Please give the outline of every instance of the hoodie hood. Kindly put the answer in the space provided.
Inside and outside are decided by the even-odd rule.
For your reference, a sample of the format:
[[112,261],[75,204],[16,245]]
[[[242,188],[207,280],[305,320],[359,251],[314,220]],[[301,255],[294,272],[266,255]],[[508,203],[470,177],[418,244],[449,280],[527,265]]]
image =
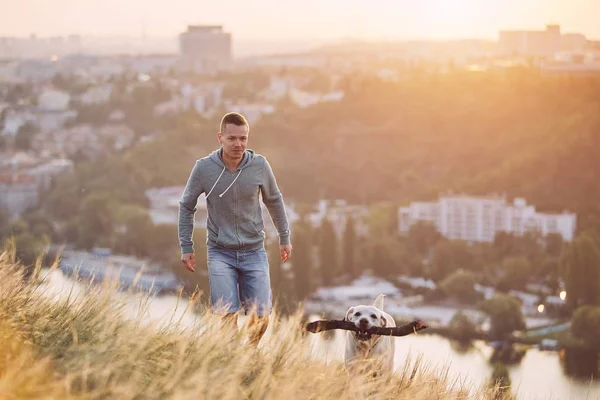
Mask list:
[[[254,150],[246,149],[244,153],[243,158],[240,164],[236,170],[240,170],[246,167],[251,164],[254,160],[256,156]],[[209,155],[209,159],[214,162],[222,168],[226,168],[226,167],[222,159],[222,148],[218,148],[220,149],[215,150]]]
[[[236,177],[230,185],[223,192],[218,195],[221,197],[231,188],[243,171],[243,169],[250,165],[254,160],[256,156],[255,152],[250,149],[246,149],[243,156],[242,160],[236,169],[237,173]],[[214,162],[222,168],[221,173],[206,196],[207,199],[212,192],[219,181],[221,177],[227,168],[222,159],[222,148],[218,148],[209,155],[209,159]]]

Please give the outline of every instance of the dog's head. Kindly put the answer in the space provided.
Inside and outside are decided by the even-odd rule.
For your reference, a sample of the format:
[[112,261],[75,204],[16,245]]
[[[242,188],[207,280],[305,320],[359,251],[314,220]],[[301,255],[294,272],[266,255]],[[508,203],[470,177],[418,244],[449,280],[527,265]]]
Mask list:
[[356,339],[363,341],[371,339],[371,334],[365,331],[373,327],[384,327],[387,325],[387,321],[380,309],[375,306],[359,305],[350,308],[347,312],[345,319],[348,321],[353,322],[360,331],[356,333]]

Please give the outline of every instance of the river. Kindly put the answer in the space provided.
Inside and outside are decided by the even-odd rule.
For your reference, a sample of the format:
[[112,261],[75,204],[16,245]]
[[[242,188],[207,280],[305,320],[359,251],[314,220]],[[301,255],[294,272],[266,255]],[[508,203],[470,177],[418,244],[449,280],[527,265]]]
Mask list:
[[[430,370],[447,371],[451,382],[455,379],[470,387],[478,387],[488,381],[492,373],[492,367],[488,360],[493,350],[483,342],[475,341],[468,350],[441,336],[421,333],[396,339],[396,368],[403,370],[407,362],[412,364],[420,355],[422,364]],[[535,349],[529,349],[520,363],[508,367],[514,393],[521,399],[529,400],[534,399],[600,399],[600,382],[590,383],[590,380],[572,378],[566,374],[558,352],[546,352]],[[192,310],[186,307],[188,302],[173,296],[154,297],[148,303],[141,303],[139,297],[125,295],[128,315],[133,318],[139,317],[142,309],[144,319],[167,324],[175,318],[185,325],[194,324],[197,319]],[[343,332],[335,331],[332,338],[326,339],[319,334],[312,339],[314,355],[324,360],[343,360],[344,340]],[[83,286],[64,276],[60,271],[56,270],[47,275],[50,295],[62,296],[72,290],[74,294],[83,293]]]

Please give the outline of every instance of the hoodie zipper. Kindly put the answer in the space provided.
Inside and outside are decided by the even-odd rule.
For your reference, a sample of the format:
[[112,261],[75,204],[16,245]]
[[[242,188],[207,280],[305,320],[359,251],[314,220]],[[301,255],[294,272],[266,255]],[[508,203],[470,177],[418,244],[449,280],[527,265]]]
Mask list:
[[[233,187],[234,209],[234,223],[236,235],[237,236],[240,249],[242,249],[243,244],[239,235],[237,217],[237,187]],[[232,176],[236,175],[233,171]]]

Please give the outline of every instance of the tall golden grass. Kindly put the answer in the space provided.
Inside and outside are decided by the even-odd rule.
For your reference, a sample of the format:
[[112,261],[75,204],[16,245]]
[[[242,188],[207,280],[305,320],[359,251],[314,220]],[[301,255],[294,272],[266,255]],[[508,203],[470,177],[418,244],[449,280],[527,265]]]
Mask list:
[[176,319],[166,326],[146,322],[126,315],[113,286],[107,285],[89,285],[83,293],[57,297],[47,296],[47,285],[39,263],[31,277],[25,279],[22,272],[24,268],[16,262],[14,249],[6,249],[0,256],[0,398],[73,399],[325,399],[360,398],[367,392],[370,399],[487,399],[510,398],[498,388],[468,388],[449,380],[445,371],[431,371],[419,361],[398,371],[393,379],[385,381],[364,377],[359,380],[350,380],[341,362],[318,360],[311,354],[309,340],[300,330],[300,316],[272,318],[270,331],[258,348],[246,345],[247,331],[243,325],[239,331],[222,329],[219,319],[207,312],[202,313],[194,327],[185,326]]

